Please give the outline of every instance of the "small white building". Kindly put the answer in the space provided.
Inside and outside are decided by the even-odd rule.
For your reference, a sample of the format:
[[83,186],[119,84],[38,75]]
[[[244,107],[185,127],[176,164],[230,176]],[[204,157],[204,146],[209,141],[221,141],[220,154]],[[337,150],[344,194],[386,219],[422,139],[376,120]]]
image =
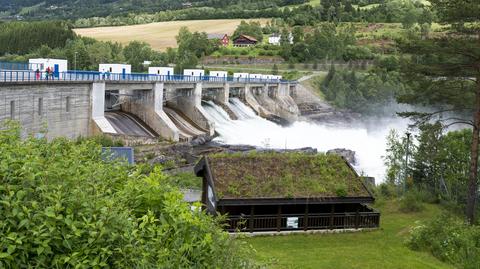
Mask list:
[[193,76],[197,77],[204,76],[205,72],[204,70],[200,69],[184,69],[184,76]]
[[131,65],[125,64],[99,64],[99,72],[105,73],[107,72],[115,74],[131,74]]
[[33,59],[29,59],[29,68],[34,71],[38,70],[42,72],[45,72],[49,67],[53,72],[55,74],[59,74],[68,70],[68,61],[63,59],[59,59],[39,58],[35,58]]
[[273,75],[262,75],[262,79],[266,80],[270,80],[273,79],[273,77],[272,79]]
[[238,78],[247,79],[249,78],[249,73],[234,73],[233,76],[234,78]]
[[228,74],[228,72],[226,71],[210,71],[210,73],[209,73],[211,77],[227,78]]
[[271,79],[276,80],[281,80],[282,78],[282,76],[278,75],[273,75]]
[[261,74],[250,74],[249,77],[251,79],[262,79],[263,77],[263,75]]
[[[280,45],[281,37],[281,35],[279,34],[271,34],[268,39],[268,43],[274,45]],[[293,37],[291,33],[289,33],[288,40],[290,44],[293,44]]]
[[148,72],[149,74],[156,75],[160,75],[167,76],[174,75],[174,68],[172,67],[149,67]]

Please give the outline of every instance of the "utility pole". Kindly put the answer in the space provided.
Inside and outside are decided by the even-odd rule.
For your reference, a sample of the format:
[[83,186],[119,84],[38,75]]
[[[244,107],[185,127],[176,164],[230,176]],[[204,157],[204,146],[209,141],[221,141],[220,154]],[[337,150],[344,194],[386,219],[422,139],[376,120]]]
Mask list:
[[408,165],[409,157],[409,145],[411,133],[409,132],[407,132],[405,133],[407,138],[406,143],[406,149],[405,166],[405,170],[404,187],[404,192],[406,192],[407,188],[407,181],[409,174],[409,169]]

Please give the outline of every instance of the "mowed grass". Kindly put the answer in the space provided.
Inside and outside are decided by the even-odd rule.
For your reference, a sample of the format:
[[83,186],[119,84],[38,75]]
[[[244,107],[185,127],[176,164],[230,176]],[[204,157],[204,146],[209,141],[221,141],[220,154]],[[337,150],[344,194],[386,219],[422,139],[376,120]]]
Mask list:
[[426,210],[420,213],[400,213],[391,201],[381,208],[381,229],[369,232],[346,233],[338,234],[318,234],[258,237],[244,239],[256,249],[259,261],[266,262],[269,268],[330,269],[353,268],[365,269],[370,268],[391,269],[414,268],[418,269],[427,268],[454,268],[439,261],[428,253],[411,251],[404,243],[408,235],[410,228],[416,221],[425,220],[439,213],[440,209],[433,205],[427,205]]
[[[188,27],[190,31],[197,31],[215,34],[226,34],[231,35],[242,20],[240,19],[227,19],[223,20],[195,20],[162,22],[146,24],[125,26],[104,27],[90,28],[84,28],[74,29],[75,32],[81,36],[90,37],[103,41],[112,41],[119,42],[123,44],[127,44],[134,40],[147,42],[156,50],[163,51],[170,47],[177,47],[175,36],[176,37],[180,28],[184,26]],[[253,19],[248,21],[258,21],[263,25],[271,19]]]

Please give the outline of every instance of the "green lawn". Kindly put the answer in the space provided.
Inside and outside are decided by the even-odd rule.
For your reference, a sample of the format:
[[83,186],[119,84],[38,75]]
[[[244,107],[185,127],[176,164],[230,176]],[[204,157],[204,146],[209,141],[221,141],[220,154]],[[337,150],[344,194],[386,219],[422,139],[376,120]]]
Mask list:
[[334,269],[347,268],[382,268],[454,268],[449,265],[443,263],[427,253],[412,251],[405,246],[404,242],[411,226],[415,221],[427,219],[440,212],[440,208],[428,204],[424,212],[407,214],[399,212],[391,202],[381,208],[381,229],[376,231],[338,234],[320,234],[277,236],[256,237],[244,239],[256,249],[259,260],[268,264],[270,268],[300,268],[304,269],[311,268],[330,268]]

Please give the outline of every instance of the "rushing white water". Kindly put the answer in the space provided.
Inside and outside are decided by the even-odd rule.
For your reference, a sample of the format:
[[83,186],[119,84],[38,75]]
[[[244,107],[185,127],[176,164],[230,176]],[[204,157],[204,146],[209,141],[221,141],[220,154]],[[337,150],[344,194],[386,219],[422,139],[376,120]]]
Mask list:
[[239,144],[273,148],[285,148],[290,149],[306,147],[311,147],[323,152],[335,148],[343,148],[355,150],[358,164],[356,168],[359,173],[375,177],[379,183],[384,180],[385,174],[385,166],[382,158],[385,154],[386,146],[386,138],[390,129],[405,130],[409,122],[399,118],[377,119],[371,124],[366,123],[355,126],[330,126],[301,121],[297,122],[286,128],[258,116],[248,107],[239,100],[234,98],[229,106],[234,113],[238,116],[240,120],[231,120],[228,115],[222,108],[211,102],[204,106],[210,120],[215,123],[215,128],[219,135],[215,140],[220,143],[231,144]]

